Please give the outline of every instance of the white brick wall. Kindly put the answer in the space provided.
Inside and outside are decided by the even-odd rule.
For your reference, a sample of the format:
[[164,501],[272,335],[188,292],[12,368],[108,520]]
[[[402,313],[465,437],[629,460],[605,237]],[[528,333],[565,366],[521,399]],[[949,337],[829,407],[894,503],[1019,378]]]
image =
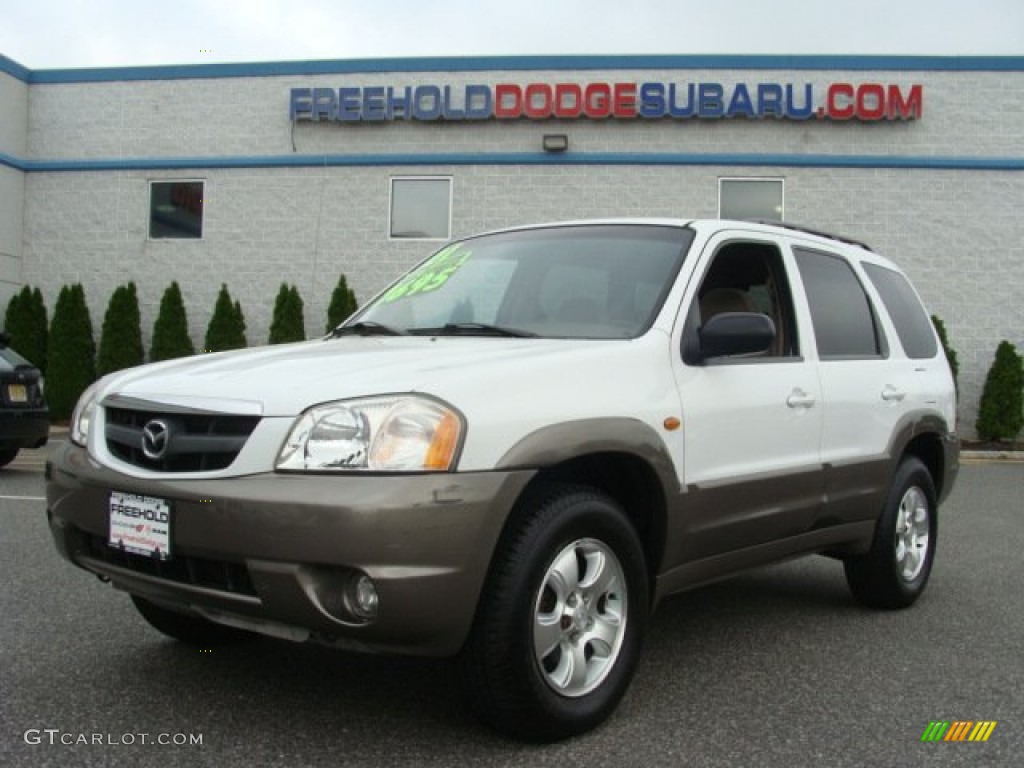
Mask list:
[[[274,299],[281,282],[296,283],[305,302],[307,334],[322,332],[330,293],[343,271],[362,302],[437,244],[387,240],[388,182],[393,175],[449,175],[454,178],[453,235],[533,221],[615,215],[715,216],[719,176],[778,176],[786,179],[786,219],[862,238],[906,267],[932,311],[943,318],[961,358],[961,428],[971,434],[982,382],[1001,338],[1024,346],[1024,177],[1021,171],[656,166],[474,165],[29,173],[24,178],[23,280],[42,287],[51,312],[61,285],[83,281],[97,334],[112,288],[130,278],[138,282],[147,347],[161,292],[176,278],[182,285],[194,342],[200,347],[219,286],[224,281],[245,311],[250,344],[265,343]],[[539,152],[543,132],[567,132],[572,152],[762,153],[1020,157],[1024,138],[1024,77],[1020,72],[789,72],[716,70],[700,72],[562,72],[410,73],[43,85],[32,85],[28,113],[27,154],[31,160],[293,155],[287,111],[289,88],[314,86],[619,81],[815,82],[924,84],[924,118],[912,123],[879,124],[754,121],[510,122],[370,125],[298,124],[294,134],[298,154]],[[155,178],[206,178],[205,234],[201,242],[147,240],[148,181]]]
[[26,151],[26,140],[29,88],[27,84],[0,70],[0,121],[0,152],[15,156],[23,156]]
[[[21,268],[23,201],[23,172],[0,164],[0,327],[3,323],[3,314],[11,296],[20,289],[22,279]],[[0,72],[0,153],[18,158],[25,154],[28,101],[28,85],[4,72]]]
[[24,194],[24,174],[19,171],[0,165],[0,326],[3,326],[3,316],[11,296],[19,290],[22,284],[22,263],[21,258],[23,234],[22,230]]
[[[580,120],[558,125],[570,133],[573,151],[755,152],[855,154],[1019,156],[1020,125],[1024,124],[1024,79],[1019,72],[885,72],[752,70],[590,71],[378,73],[195,80],[50,84],[33,86],[29,107],[28,154],[33,159],[65,159],[291,154],[293,150],[288,112],[290,88],[439,84],[459,89],[468,84],[556,82],[719,82],[725,84],[769,82],[812,83],[820,95],[830,82],[898,84],[905,89],[915,82],[924,85],[924,117],[919,121],[867,125],[855,122],[810,121],[802,123],[736,120],[610,122]],[[536,151],[549,123],[518,121],[412,123],[398,120],[392,124],[355,125],[298,123],[294,136],[297,153]]]

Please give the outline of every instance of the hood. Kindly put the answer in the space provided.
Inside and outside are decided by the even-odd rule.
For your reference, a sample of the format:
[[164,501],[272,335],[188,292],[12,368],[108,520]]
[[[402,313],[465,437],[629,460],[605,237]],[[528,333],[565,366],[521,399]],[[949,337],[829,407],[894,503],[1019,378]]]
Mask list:
[[608,354],[608,344],[620,348],[631,342],[465,337],[404,336],[400,337],[349,337],[270,346],[198,356],[142,366],[114,374],[101,384],[100,397],[115,396],[268,416],[294,416],[316,403],[371,395],[404,392],[426,392],[444,397],[457,381],[471,377],[477,387],[508,378],[506,374],[542,363],[546,357],[559,355],[558,366],[572,368],[574,358],[600,358]]

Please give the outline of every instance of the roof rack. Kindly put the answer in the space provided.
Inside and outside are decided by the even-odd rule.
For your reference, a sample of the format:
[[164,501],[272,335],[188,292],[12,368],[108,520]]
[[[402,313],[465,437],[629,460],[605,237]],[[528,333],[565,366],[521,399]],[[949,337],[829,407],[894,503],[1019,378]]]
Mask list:
[[750,221],[760,224],[779,227],[825,238],[837,241],[846,244],[860,247],[870,252],[874,253],[874,249],[863,241],[814,229],[791,223],[777,220],[759,219],[751,219]]

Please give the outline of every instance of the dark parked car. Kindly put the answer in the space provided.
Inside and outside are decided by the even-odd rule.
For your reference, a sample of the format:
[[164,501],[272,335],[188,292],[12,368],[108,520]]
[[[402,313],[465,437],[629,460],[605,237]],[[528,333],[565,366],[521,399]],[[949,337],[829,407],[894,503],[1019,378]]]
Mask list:
[[49,430],[49,413],[44,399],[41,371],[8,346],[10,339],[7,334],[0,333],[0,467],[6,466],[14,459],[20,449],[41,447],[47,443]]

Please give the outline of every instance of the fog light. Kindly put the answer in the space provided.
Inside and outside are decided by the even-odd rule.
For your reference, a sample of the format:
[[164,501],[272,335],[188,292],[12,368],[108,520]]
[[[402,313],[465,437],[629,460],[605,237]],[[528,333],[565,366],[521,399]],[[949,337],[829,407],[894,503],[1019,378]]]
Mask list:
[[353,581],[350,591],[353,610],[361,619],[372,619],[377,615],[379,604],[379,597],[375,586],[367,574],[361,574]]

